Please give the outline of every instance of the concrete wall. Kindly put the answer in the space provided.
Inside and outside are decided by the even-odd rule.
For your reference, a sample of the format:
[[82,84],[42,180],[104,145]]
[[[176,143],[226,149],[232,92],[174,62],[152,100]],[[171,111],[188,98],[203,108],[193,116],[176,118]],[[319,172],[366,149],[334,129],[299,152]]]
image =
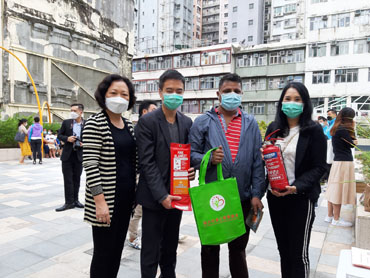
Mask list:
[[[98,110],[94,100],[93,95],[98,83],[109,73],[118,73],[131,77],[131,63],[134,44],[133,37],[134,1],[109,0],[75,0],[40,0],[36,1],[16,0],[9,0],[5,2],[3,17],[4,31],[3,38],[4,46],[14,52],[23,62],[29,70],[35,82],[40,98],[40,102],[48,101],[56,115],[60,118],[67,116],[70,104],[74,102],[81,102],[85,104],[87,111],[91,113]],[[1,108],[6,111],[1,116],[11,115],[18,112],[37,112],[36,97],[28,77],[18,61],[4,52],[2,61],[3,73]]]

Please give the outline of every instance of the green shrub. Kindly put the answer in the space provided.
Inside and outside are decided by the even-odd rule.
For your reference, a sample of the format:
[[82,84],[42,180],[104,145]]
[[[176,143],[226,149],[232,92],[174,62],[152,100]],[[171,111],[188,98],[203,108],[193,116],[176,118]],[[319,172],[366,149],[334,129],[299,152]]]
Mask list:
[[263,140],[265,136],[266,131],[268,126],[268,124],[267,124],[263,121],[259,121],[258,123],[262,139]]

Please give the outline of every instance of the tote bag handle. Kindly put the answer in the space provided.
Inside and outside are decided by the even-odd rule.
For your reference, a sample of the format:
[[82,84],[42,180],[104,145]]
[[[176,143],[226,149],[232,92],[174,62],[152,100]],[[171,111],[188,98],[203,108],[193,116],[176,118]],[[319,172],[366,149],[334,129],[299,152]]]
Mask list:
[[[211,155],[214,150],[218,149],[217,147],[209,150],[204,156],[201,162],[200,169],[199,182],[199,186],[204,185],[205,185],[205,178],[208,166],[209,160]],[[224,180],[222,171],[222,167],[221,163],[218,163],[217,166],[217,180],[220,181]]]

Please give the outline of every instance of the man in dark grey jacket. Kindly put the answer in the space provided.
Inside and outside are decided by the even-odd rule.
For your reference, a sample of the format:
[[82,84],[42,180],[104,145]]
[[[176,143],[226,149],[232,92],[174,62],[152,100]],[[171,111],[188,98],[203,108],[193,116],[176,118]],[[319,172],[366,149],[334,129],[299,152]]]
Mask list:
[[[236,177],[243,211],[245,219],[251,208],[256,213],[264,208],[261,201],[265,191],[265,180],[263,164],[260,151],[262,141],[258,125],[254,117],[241,110],[241,78],[235,74],[229,74],[220,79],[218,95],[220,106],[214,108],[196,119],[190,131],[189,140],[191,144],[191,165],[198,169],[205,153],[211,148],[218,147],[213,153],[209,168],[206,177],[206,182],[217,180],[216,164],[222,163],[224,178]],[[248,278],[248,273],[245,250],[249,239],[249,227],[246,225],[246,233],[228,244],[229,248],[229,257],[231,277]],[[206,246],[202,245],[201,254],[203,278],[214,277],[219,277],[219,246]]]

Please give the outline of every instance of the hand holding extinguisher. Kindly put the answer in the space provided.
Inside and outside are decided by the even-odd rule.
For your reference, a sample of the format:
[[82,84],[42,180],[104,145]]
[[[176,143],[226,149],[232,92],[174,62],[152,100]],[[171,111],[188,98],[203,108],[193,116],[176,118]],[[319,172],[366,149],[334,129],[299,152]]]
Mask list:
[[278,197],[296,193],[296,186],[289,186],[289,183],[286,172],[283,158],[281,150],[279,146],[275,145],[275,142],[281,139],[275,138],[271,136],[280,130],[278,129],[266,136],[266,137],[262,150],[261,148],[263,159],[265,162],[268,174],[268,178],[270,183],[271,189],[272,194]]

